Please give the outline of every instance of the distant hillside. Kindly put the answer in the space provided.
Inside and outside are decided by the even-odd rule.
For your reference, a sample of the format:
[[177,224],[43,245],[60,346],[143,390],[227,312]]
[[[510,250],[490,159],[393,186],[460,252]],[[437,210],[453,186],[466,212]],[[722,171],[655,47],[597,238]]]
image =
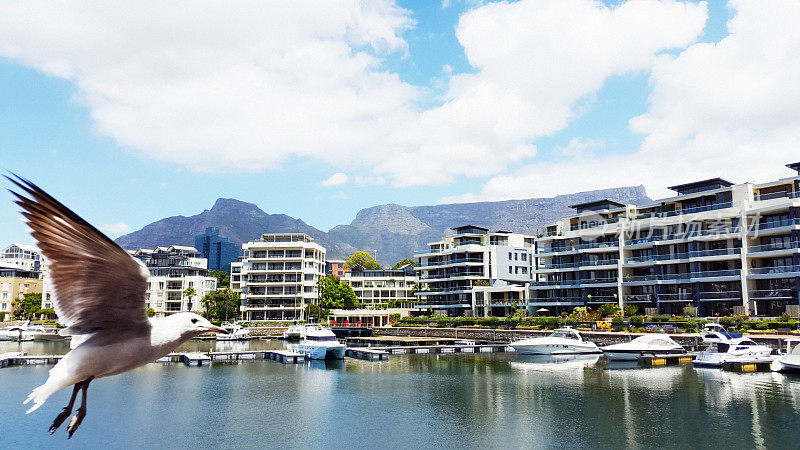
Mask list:
[[361,210],[350,224],[337,226],[326,233],[307,224],[303,221],[283,214],[268,214],[253,204],[231,199],[218,199],[211,209],[191,217],[177,216],[162,219],[132,233],[119,237],[116,241],[125,248],[153,248],[157,246],[174,244],[193,245],[195,235],[200,234],[209,226],[219,227],[221,234],[238,244],[259,238],[262,233],[279,232],[304,232],[328,249],[328,258],[343,258],[357,249],[377,253],[377,259],[384,265],[390,265],[424,248],[428,242],[439,240],[447,228],[468,223],[489,228],[532,234],[539,228],[574,213],[568,205],[605,198],[625,203],[642,204],[650,201],[643,186],[634,186],[592,191],[547,198],[410,207],[392,204],[382,205]]

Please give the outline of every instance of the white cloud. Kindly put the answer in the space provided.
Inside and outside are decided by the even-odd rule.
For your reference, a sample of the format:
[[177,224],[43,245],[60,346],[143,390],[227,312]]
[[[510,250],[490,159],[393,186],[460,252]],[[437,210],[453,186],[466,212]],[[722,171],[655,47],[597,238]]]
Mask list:
[[131,232],[131,227],[123,222],[118,222],[113,224],[105,224],[100,226],[99,229],[104,232],[115,237],[120,235],[127,234]]
[[358,185],[385,185],[387,180],[383,177],[377,176],[364,176],[360,175],[355,177],[355,183]]
[[735,182],[771,180],[792,175],[783,165],[797,160],[797,143],[800,138],[800,61],[800,35],[795,24],[800,18],[800,3],[793,1],[777,1],[766,4],[756,0],[735,0],[730,2],[735,14],[728,24],[729,35],[717,43],[696,43],[676,56],[662,56],[654,66],[650,81],[653,87],[649,112],[631,120],[631,130],[647,135],[641,148],[628,155],[598,155],[588,151],[578,153],[565,161],[531,164],[506,175],[494,177],[484,185],[480,193],[445,199],[441,201],[465,201],[540,196],[615,186],[644,184],[651,196],[671,195],[666,186],[719,175]]
[[514,3],[491,3],[462,15],[456,34],[475,73],[450,75],[441,106],[420,108],[432,91],[407,84],[383,65],[385,54],[408,52],[403,33],[414,25],[409,13],[390,0],[344,1],[242,2],[236,8],[217,2],[56,3],[32,0],[24,2],[0,1],[0,55],[73,82],[78,87],[78,100],[89,108],[97,132],[148,158],[184,165],[195,171],[217,170],[256,171],[278,167],[287,157],[311,158],[401,186],[449,183],[459,177],[478,177],[496,174],[535,155],[534,139],[560,131],[576,116],[575,103],[597,91],[609,76],[649,69],[660,51],[690,45],[701,31],[707,14],[705,4],[685,4],[670,0],[632,0],[612,8],[591,0],[524,0]]
[[341,186],[347,184],[350,180],[347,174],[341,172],[337,172],[331,176],[327,179],[319,183],[319,186],[324,187],[330,187]]

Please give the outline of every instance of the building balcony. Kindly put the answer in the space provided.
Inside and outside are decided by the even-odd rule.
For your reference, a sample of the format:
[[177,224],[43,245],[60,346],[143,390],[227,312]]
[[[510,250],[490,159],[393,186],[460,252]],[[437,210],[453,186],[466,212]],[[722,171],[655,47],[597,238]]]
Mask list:
[[618,223],[620,219],[618,218],[610,218],[603,221],[589,222],[582,223],[573,225],[570,226],[570,231],[582,230],[586,229],[590,229],[599,227]]
[[[721,228],[698,230],[693,230],[682,233],[678,233],[666,235],[657,235],[628,240],[625,243],[626,246],[634,246],[664,241],[681,240],[714,240],[714,238],[725,239],[729,237],[733,234],[739,234],[742,230],[737,227],[721,227]],[[699,238],[712,238],[710,239],[697,239]]]
[[797,300],[797,291],[793,289],[769,289],[767,290],[752,290],[749,296],[751,300]]
[[623,279],[623,283],[635,283],[659,281],[690,281],[698,281],[710,278],[720,278],[739,277],[742,272],[738,269],[729,269],[731,270],[709,271],[683,273],[661,274],[657,275],[653,274],[640,276],[625,276]]
[[786,253],[786,251],[791,252],[800,250],[800,242],[781,242],[781,243],[758,245],[749,247],[747,252],[751,253],[778,252]]
[[683,215],[693,214],[703,212],[725,209],[733,207],[732,202],[721,202],[721,203],[678,209],[672,211],[656,212],[641,214],[635,217],[637,219],[662,218],[673,217]]
[[788,230],[800,226],[800,219],[797,218],[793,219],[786,219],[770,221],[758,224],[752,227],[748,232],[748,234],[757,234],[759,233],[764,234],[768,233],[769,234],[778,233],[784,231],[783,229]]
[[755,268],[751,268],[748,274],[748,278],[751,276],[755,276],[755,278],[764,278],[783,277],[792,274],[793,277],[795,274],[800,273],[800,266],[790,265],[779,266]]
[[446,261],[432,262],[424,262],[416,267],[434,267],[450,265],[455,264],[482,264],[484,263],[483,259],[477,258],[460,258]]
[[800,192],[791,192],[784,191],[780,192],[776,192],[767,194],[754,194],[754,201],[763,201],[782,198],[793,199],[800,198]]

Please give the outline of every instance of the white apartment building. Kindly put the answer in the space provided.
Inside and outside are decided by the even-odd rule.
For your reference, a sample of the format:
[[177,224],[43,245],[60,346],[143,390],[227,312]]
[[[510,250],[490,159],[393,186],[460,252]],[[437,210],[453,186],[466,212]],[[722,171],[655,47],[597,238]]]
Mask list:
[[350,268],[339,281],[348,285],[353,289],[363,308],[373,310],[377,309],[398,308],[410,309],[416,307],[417,301],[415,294],[416,285],[418,280],[413,266],[410,264],[397,269],[380,269],[370,270],[358,265]]
[[40,264],[42,260],[41,252],[37,247],[30,245],[16,243],[12,243],[4,248],[0,254],[0,264],[7,266],[12,266],[30,272],[41,272]]
[[506,315],[515,307],[527,306],[528,286],[531,279],[533,237],[505,231],[490,232],[487,228],[467,225],[454,228],[440,241],[428,244],[430,249],[414,253],[420,264],[414,268],[418,273],[420,289],[416,293],[420,307],[455,316],[460,315],[486,316],[491,315]]
[[260,240],[242,244],[243,256],[241,263],[232,263],[231,289],[240,292],[242,300],[242,319],[250,321],[282,321],[303,320],[306,304],[316,304],[318,300],[318,280],[324,276],[326,249],[317,243],[308,234],[294,233],[280,233],[276,234],[263,234]]
[[[607,200],[574,205],[577,214],[545,228],[536,240],[535,251],[534,281],[530,288],[531,307],[548,309],[550,314],[585,305],[594,307],[611,302],[621,306],[636,305],[653,313],[682,314],[686,306],[694,307],[702,316],[737,314],[773,316],[788,312],[794,315],[800,313],[798,294],[800,290],[800,172],[795,176],[765,183],[734,183],[718,178],[672,186],[677,195],[645,205],[626,205]],[[800,163],[787,165],[791,170],[800,171]]]
[[[208,276],[207,259],[201,258],[198,251],[194,247],[182,246],[171,246],[169,247],[159,247],[154,250],[146,249],[140,249],[130,252],[133,256],[144,262],[150,272],[145,299],[145,307],[155,310],[156,316],[160,317],[179,312],[194,312],[199,313],[203,311],[201,300],[205,295],[217,289],[217,278]],[[184,292],[189,288],[194,289],[195,295],[189,296]]]
[[30,271],[15,265],[7,265],[0,262],[0,321],[5,320],[10,320],[15,302],[22,298],[25,294],[42,292],[42,281],[38,276],[38,272]]

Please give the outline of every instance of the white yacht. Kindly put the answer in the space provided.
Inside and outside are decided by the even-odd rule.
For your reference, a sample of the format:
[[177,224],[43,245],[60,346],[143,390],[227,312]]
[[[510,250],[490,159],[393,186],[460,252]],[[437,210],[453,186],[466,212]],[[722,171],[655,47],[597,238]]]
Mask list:
[[288,327],[282,334],[282,338],[286,340],[297,340],[301,339],[305,329],[305,325],[301,324],[296,324]]
[[742,338],[744,334],[738,333],[730,333],[726,331],[725,327],[718,323],[711,322],[705,324],[703,328],[702,335],[703,342],[709,343],[720,342],[721,337],[728,339]]
[[775,372],[800,372],[800,338],[791,338],[786,340],[787,349],[786,353],[779,356],[771,363],[771,370]]
[[595,343],[584,341],[582,337],[578,331],[568,327],[556,329],[553,333],[545,337],[533,338],[513,342],[509,345],[520,354],[545,355],[587,354],[602,353]]
[[704,341],[710,342],[709,348],[699,353],[693,364],[699,366],[705,366],[718,367],[727,362],[734,362],[744,360],[759,359],[768,358],[772,352],[772,348],[768,346],[758,344],[746,337],[729,337],[730,333],[722,333],[716,332],[712,340],[706,340],[704,335]]
[[30,334],[33,341],[56,341],[65,340],[67,337],[60,335],[57,329],[46,329],[41,326],[34,326],[26,329],[22,334]]
[[296,347],[298,352],[303,354],[310,359],[344,359],[346,346],[338,341],[334,333],[330,329],[318,325],[314,326],[305,326],[302,339]]
[[0,330],[0,341],[13,341],[17,342],[28,341],[33,341],[33,333],[28,331],[28,326],[11,326]]
[[216,334],[216,341],[237,341],[246,340],[250,339],[250,334],[248,329],[237,324],[233,324],[225,322],[220,326],[228,332],[228,334]]
[[639,356],[657,356],[686,353],[685,349],[667,335],[663,334],[653,334],[640,336],[628,342],[610,345],[600,348],[608,359],[614,361],[636,361]]

